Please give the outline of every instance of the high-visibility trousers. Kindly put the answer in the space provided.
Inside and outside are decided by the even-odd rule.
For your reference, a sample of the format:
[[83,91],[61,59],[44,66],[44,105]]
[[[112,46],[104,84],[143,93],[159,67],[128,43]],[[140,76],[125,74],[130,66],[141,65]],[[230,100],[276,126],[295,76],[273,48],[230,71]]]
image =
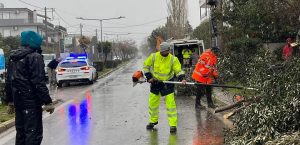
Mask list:
[[[174,97],[174,93],[172,93],[165,96],[165,100],[167,112],[169,124],[171,126],[177,126],[177,112],[176,105]],[[149,122],[152,123],[158,122],[159,114],[159,109],[161,94],[157,95],[152,93],[150,93],[149,102]]]

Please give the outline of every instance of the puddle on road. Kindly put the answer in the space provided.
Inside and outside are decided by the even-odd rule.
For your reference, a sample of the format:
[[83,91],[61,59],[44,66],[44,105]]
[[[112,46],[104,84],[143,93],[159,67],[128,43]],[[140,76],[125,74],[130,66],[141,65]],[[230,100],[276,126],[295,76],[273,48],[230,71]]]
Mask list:
[[[161,132],[159,132],[155,127],[152,131],[147,131],[149,140],[148,141],[148,145],[156,145],[160,144],[173,145],[180,145],[184,144],[189,145],[222,145],[224,144],[224,140],[223,133],[224,124],[217,119],[211,114],[206,110],[197,110],[195,113],[196,124],[195,125],[195,132],[189,135],[192,135],[192,137],[186,136],[190,134],[181,133],[179,132],[176,134],[168,134],[168,136],[165,136],[165,134]],[[180,130],[183,132],[185,131],[189,132],[192,130]]]

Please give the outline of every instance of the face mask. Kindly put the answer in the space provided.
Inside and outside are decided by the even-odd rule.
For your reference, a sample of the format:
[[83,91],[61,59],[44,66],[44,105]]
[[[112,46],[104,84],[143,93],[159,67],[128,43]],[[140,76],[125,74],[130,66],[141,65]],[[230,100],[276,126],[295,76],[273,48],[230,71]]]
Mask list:
[[169,53],[170,52],[164,52],[160,54],[164,57],[167,57]]

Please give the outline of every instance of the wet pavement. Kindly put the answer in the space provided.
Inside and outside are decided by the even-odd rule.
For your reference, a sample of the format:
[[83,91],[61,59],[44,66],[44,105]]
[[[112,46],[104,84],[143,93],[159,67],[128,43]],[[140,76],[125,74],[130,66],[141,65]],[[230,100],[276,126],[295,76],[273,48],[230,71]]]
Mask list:
[[[138,59],[133,61],[124,67],[114,72],[108,76],[91,85],[78,85],[61,88],[57,90],[53,87],[51,93],[52,97],[63,101],[56,109],[52,115],[44,114],[44,134],[43,145],[219,145],[223,144],[223,132],[224,125],[206,110],[194,110],[194,101],[192,97],[178,96],[176,98],[178,113],[178,123],[177,134],[170,134],[164,102],[164,97],[161,100],[159,124],[151,131],[146,130],[146,125],[148,122],[148,106],[149,84],[142,84],[132,87],[131,77],[133,72],[142,68],[142,59]],[[13,145],[15,137],[15,129],[12,128],[0,135],[0,145]]]

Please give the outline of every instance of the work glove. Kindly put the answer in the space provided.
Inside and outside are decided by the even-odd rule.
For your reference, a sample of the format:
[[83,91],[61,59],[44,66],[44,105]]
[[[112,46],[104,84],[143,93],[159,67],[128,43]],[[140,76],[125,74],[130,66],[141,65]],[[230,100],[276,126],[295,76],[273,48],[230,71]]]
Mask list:
[[8,114],[12,114],[15,113],[15,108],[13,103],[8,103],[8,107],[7,112]]
[[54,104],[52,103],[45,105],[43,109],[44,110],[47,112],[49,112],[51,114],[54,112],[55,108]]
[[148,80],[147,79],[148,83],[149,83],[153,84],[157,82],[157,80],[153,78],[152,78]]
[[182,82],[185,86],[187,82],[184,78],[181,82]]

